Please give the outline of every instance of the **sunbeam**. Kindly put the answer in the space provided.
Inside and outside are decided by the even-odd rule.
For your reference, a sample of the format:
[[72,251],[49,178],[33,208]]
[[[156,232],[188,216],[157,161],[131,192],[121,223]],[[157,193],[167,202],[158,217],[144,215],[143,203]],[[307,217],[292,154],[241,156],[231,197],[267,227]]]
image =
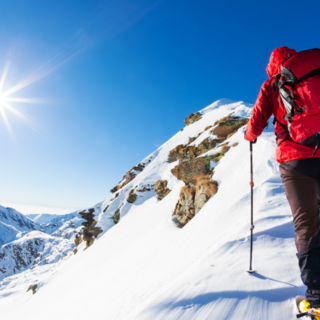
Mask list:
[[130,18],[131,11],[128,12],[124,19],[121,19],[116,25],[112,24],[107,27],[105,26],[106,16],[105,18],[106,10],[101,10],[93,15],[88,22],[65,43],[59,51],[54,54],[47,60],[42,63],[25,78],[6,89],[6,81],[8,76],[11,63],[9,60],[5,63],[0,79],[0,113],[7,129],[10,133],[14,133],[10,124],[6,112],[8,110],[12,112],[35,130],[35,124],[18,110],[10,103],[39,104],[44,104],[48,102],[42,99],[14,97],[13,95],[25,88],[39,81],[53,73],[59,68],[67,63],[94,43],[94,37],[89,35],[95,35],[100,30],[106,30],[103,38],[107,40],[123,31],[144,17],[148,13],[156,8],[162,0],[159,0],[152,5],[146,8],[142,8],[141,12],[136,14]]

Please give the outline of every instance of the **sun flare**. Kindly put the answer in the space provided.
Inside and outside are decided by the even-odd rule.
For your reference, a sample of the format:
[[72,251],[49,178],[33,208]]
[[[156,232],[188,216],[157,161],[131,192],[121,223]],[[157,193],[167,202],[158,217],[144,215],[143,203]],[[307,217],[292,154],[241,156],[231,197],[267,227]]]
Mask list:
[[11,95],[32,83],[25,84],[26,81],[20,83],[12,87],[5,91],[3,90],[4,88],[9,69],[10,65],[10,62],[6,62],[1,76],[0,83],[0,114],[6,127],[11,134],[13,133],[11,127],[10,123],[7,116],[6,111],[9,111],[13,113],[26,123],[30,125],[31,124],[33,125],[31,121],[14,107],[12,106],[11,102],[18,103],[37,103],[37,99],[23,98],[17,98]]

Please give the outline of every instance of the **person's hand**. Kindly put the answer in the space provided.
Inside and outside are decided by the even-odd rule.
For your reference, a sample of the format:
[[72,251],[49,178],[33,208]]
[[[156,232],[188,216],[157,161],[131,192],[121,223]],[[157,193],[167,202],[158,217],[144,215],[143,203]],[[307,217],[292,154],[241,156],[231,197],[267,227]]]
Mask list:
[[245,136],[246,136],[246,129],[244,133],[244,139],[248,141],[249,141],[254,144],[257,142],[257,138],[254,140],[253,141],[247,140]]

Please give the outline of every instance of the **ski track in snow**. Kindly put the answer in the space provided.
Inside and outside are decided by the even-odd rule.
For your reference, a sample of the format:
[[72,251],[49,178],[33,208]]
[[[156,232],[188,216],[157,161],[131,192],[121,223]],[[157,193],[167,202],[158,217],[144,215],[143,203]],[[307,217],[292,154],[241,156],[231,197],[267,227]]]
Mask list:
[[[235,116],[249,117],[252,111],[252,105],[221,99],[201,111],[203,118],[178,133],[142,162],[151,161],[137,177],[119,191],[119,196],[112,201],[114,194],[95,206],[100,226],[104,231],[92,247],[83,252],[84,244],[79,245],[79,254],[66,257],[55,264],[41,266],[4,279],[0,284],[0,308],[1,320],[15,320],[21,317],[32,320],[97,319],[127,320],[222,319],[271,320],[295,318],[293,298],[299,294],[304,294],[305,289],[300,279],[296,256],[291,212],[287,202],[275,157],[276,147],[272,124],[261,136],[253,147],[254,173],[254,217],[255,221],[253,259],[254,274],[248,275],[250,243],[250,204],[249,143],[243,139],[244,127],[229,139],[229,145],[238,141],[238,146],[231,148],[216,166],[213,178],[219,182],[218,192],[183,229],[176,228],[171,219],[183,183],[175,178],[170,171],[177,163],[166,163],[169,151],[179,144],[185,144],[209,125],[233,112]],[[152,185],[160,179],[166,179],[171,193],[161,201],[156,200],[154,191],[139,193],[139,198],[133,205],[125,201],[129,191],[135,186]],[[120,221],[116,226],[111,218],[123,202]],[[39,283],[38,291],[34,296],[30,291],[26,293],[28,284]],[[193,144],[199,143],[209,135],[207,130]],[[212,150],[207,154],[213,154],[217,150]],[[106,213],[101,212],[108,205]]]

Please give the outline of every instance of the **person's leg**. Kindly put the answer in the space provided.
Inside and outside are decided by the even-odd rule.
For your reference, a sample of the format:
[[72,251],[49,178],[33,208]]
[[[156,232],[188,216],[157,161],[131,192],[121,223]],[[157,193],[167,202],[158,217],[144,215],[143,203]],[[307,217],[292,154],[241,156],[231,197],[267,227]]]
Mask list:
[[308,287],[306,294],[306,298],[311,305],[316,308],[320,307],[320,243],[318,213],[318,184],[316,179],[289,169],[285,164],[281,164],[280,167],[281,176],[288,201],[290,205],[293,217],[293,222],[295,229],[297,253],[301,275],[302,282]]

